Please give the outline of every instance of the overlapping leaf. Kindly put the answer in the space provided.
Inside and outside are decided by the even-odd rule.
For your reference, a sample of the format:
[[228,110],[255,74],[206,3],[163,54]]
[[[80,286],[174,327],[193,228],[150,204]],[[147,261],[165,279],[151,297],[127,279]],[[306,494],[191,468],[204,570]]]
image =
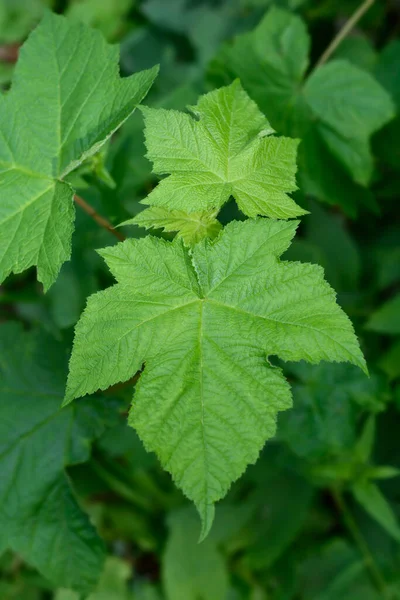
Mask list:
[[276,354],[286,361],[304,359],[315,363],[321,360],[349,361],[365,369],[365,364],[350,322],[335,302],[335,294],[323,278],[322,268],[313,265],[280,261],[278,257],[288,248],[298,223],[260,219],[230,223],[213,243],[205,239],[189,253],[178,239],[172,243],[150,237],[140,240],[130,240],[101,252],[119,284],[91,297],[77,327],[68,383],[66,401],[128,379],[145,364],[136,392],[130,419],[148,449],[155,452],[187,496],[195,502],[203,522],[202,535],[206,535],[212,523],[215,502],[225,495],[231,483],[241,475],[248,464],[255,461],[266,439],[274,435],[276,413],[291,406],[290,389],[280,370],[269,363],[267,356]]
[[141,212],[133,219],[126,221],[123,225],[134,224],[150,229],[162,229],[167,232],[178,232],[178,237],[181,237],[187,245],[201,241],[205,237],[213,238],[218,234],[222,227],[221,223],[216,219],[216,211],[207,211],[196,213],[187,213],[183,211],[174,210],[170,211],[163,207],[150,207]]
[[172,174],[160,183],[145,200],[146,204],[162,207],[172,210],[182,210],[189,213],[194,212],[219,209],[232,195],[243,213],[252,217],[263,215],[279,218],[295,217],[306,213],[287,195],[297,189],[295,181],[297,140],[272,136],[273,130],[267,120],[254,103],[243,90],[239,82],[235,81],[232,85],[214,91],[202,97],[192,111],[192,115],[170,110],[144,108],[147,156],[153,163],[156,174]]
[[155,68],[121,80],[118,71],[118,48],[107,45],[99,33],[79,24],[72,24],[64,18],[48,13],[22,48],[10,91],[0,98],[0,191],[2,200],[0,211],[0,281],[12,272],[18,273],[33,265],[37,265],[38,277],[46,289],[53,283],[63,262],[69,258],[74,217],[73,190],[63,179],[86,158],[95,153],[132,112],[148,91],[156,74]]
[[[373,170],[373,162],[369,145],[370,136],[394,116],[394,109],[390,97],[377,81],[368,73],[344,60],[333,60],[315,70],[306,78],[310,40],[304,22],[297,16],[277,8],[272,8],[252,32],[238,36],[233,44],[224,46],[211,68],[211,76],[216,84],[228,82],[239,76],[244,88],[268,115],[274,128],[286,135],[299,136],[302,140],[299,159],[299,176],[303,189],[325,201],[342,205],[351,215],[355,213],[357,204],[366,203],[369,199],[354,182],[364,185],[369,183]],[[346,171],[352,177],[353,181],[346,175]]]
[[2,543],[16,552],[54,583],[86,593],[96,582],[101,570],[104,557],[103,544],[85,513],[80,508],[71,489],[65,470],[66,466],[88,460],[91,441],[102,433],[109,415],[105,404],[98,398],[60,411],[64,388],[67,355],[64,349],[43,335],[24,333],[21,326],[9,323],[0,327],[0,467],[1,471],[0,494],[0,522]]

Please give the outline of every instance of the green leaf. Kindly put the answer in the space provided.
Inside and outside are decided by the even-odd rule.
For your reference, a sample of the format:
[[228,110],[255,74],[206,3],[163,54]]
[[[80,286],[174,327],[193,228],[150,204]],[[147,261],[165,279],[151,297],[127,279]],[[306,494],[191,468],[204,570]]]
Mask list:
[[167,600],[176,600],[181,598],[187,600],[214,600],[227,597],[228,579],[227,567],[223,558],[211,536],[202,544],[197,544],[198,534],[198,524],[194,511],[185,507],[169,515],[168,522],[170,531],[162,564],[163,571],[162,576]]
[[400,108],[400,83],[398,75],[400,67],[400,40],[392,40],[384,48],[379,58],[375,73],[378,80],[381,84],[391,95],[398,109]]
[[[299,87],[308,66],[308,59],[310,40],[304,23],[301,18],[287,11],[272,7],[253,31],[236,37],[232,43],[223,47],[216,60],[211,66],[212,74],[215,70],[218,81],[225,76],[229,80],[239,77],[245,89],[264,111],[268,113],[276,130],[296,135],[299,133],[292,129],[294,109],[298,103]],[[296,114],[295,121],[301,116]]]
[[[260,475],[256,482],[256,489],[255,493],[259,501],[259,509],[247,532],[249,539],[243,561],[251,570],[262,572],[276,564],[277,560],[282,556],[285,561],[285,552],[293,543],[309,516],[315,492],[315,488],[291,467],[287,468],[277,460],[274,465],[273,456],[267,456],[260,468]],[[283,415],[279,415],[279,420]]]
[[360,412],[358,405],[359,401],[363,402],[365,396],[370,395],[373,399],[377,394],[375,381],[364,376],[356,369],[350,365],[336,365],[322,364],[317,367],[301,363],[289,367],[293,373],[300,381],[293,385],[294,406],[292,410],[280,416],[279,429],[279,435],[297,455],[310,459],[325,459],[338,456],[347,451],[352,451],[356,436],[356,419]]
[[395,335],[400,333],[400,294],[398,294],[382,305],[378,310],[373,313],[367,323],[366,328],[370,330],[389,335]]
[[24,333],[21,326],[7,323],[0,328],[0,465],[2,476],[0,491],[0,526],[5,543],[54,583],[86,593],[94,586],[100,574],[104,557],[103,543],[75,499],[64,467],[88,460],[90,452],[90,442],[103,433],[108,415],[107,405],[99,398],[65,409],[60,409],[65,382],[67,354],[64,348],[41,334]]
[[148,91],[156,74],[156,69],[145,71],[124,79],[118,76],[118,47],[108,46],[100,34],[80,24],[72,24],[63,17],[48,13],[23,46],[15,71],[11,90],[0,98],[0,190],[4,199],[0,212],[0,281],[12,272],[19,273],[33,265],[37,265],[38,277],[46,290],[54,282],[63,262],[70,257],[74,218],[73,189],[62,180],[86,159],[94,154],[129,116]]
[[353,175],[355,180],[362,185],[368,185],[372,172],[372,157],[369,144],[369,139],[372,134],[394,117],[394,107],[389,96],[370,74],[342,60],[334,60],[314,71],[308,79],[304,88],[304,94],[307,101],[316,116],[320,120],[318,127],[322,136],[330,149],[344,164]]
[[178,236],[188,245],[199,242],[206,237],[214,238],[220,231],[222,227],[221,223],[216,219],[216,211],[208,212],[190,213],[174,210],[170,211],[163,207],[149,207],[132,219],[126,221],[120,225],[136,224],[147,229],[163,229],[167,232],[178,232]]
[[84,23],[100,30],[107,39],[112,40],[123,33],[127,22],[127,16],[133,4],[133,0],[101,0],[101,3],[97,0],[73,0],[69,5],[65,15],[72,18],[78,19]]
[[366,464],[370,461],[373,449],[375,438],[376,425],[375,420],[375,416],[371,414],[365,423],[359,439],[355,447],[354,452],[356,457],[361,463]]
[[[299,180],[309,182],[303,189],[323,201],[343,206],[349,214],[354,214],[353,204],[365,205],[365,195],[351,179],[346,172],[357,182],[366,185],[371,179],[373,163],[369,146],[369,137],[395,115],[390,96],[369,73],[343,60],[335,60],[318,68],[306,79],[305,74],[308,65],[310,40],[305,24],[299,17],[289,12],[272,7],[260,23],[252,32],[240,35],[229,45],[224,46],[210,67],[210,76],[214,84],[226,83],[237,77],[241,79],[244,88],[268,116],[273,127],[285,135],[300,137],[303,141],[299,149]],[[315,135],[324,148],[315,150]]]
[[397,519],[390,505],[377,486],[370,481],[363,480],[353,485],[351,489],[354,496],[359,503],[370,516],[376,521],[396,540],[400,543],[400,527]]
[[368,72],[373,72],[376,66],[378,59],[378,55],[371,41],[366,37],[351,35],[353,36],[343,39],[333,54],[333,58],[348,61],[357,67]]
[[45,9],[45,4],[49,5],[49,0],[3,0],[0,4],[0,44],[4,44],[17,43],[24,39],[42,16]]
[[[131,575],[132,570],[128,563],[118,557],[110,556],[105,561],[104,569],[94,592],[89,595],[85,600],[134,600],[128,591],[128,586],[127,582]],[[60,589],[56,594],[54,600],[80,600],[80,596],[73,591]]]
[[390,379],[396,379],[400,377],[400,338],[394,342],[386,353],[382,357],[379,362],[380,368],[387,374]]
[[232,195],[243,213],[249,216],[265,215],[278,218],[288,218],[307,213],[287,195],[297,189],[295,181],[297,140],[269,136],[273,131],[268,122],[254,103],[243,90],[239,82],[235,81],[232,85],[214,91],[201,97],[197,105],[191,108],[193,115],[170,110],[144,108],[147,156],[153,162],[154,170],[159,175],[171,173],[170,177],[164,178],[145,200],[146,204],[191,212],[219,209]]
[[275,434],[276,412],[291,406],[290,389],[280,370],[269,363],[267,356],[276,354],[284,360],[306,360],[316,363],[321,360],[348,361],[367,369],[349,320],[335,302],[335,294],[323,278],[323,269],[313,265],[280,261],[278,257],[289,245],[298,223],[257,219],[230,223],[213,243],[207,240],[196,245],[190,254],[179,240],[172,243],[150,237],[140,240],[131,240],[100,251],[119,284],[91,297],[76,330],[65,402],[87,393],[128,379],[146,363],[137,386],[130,421],[149,450],[154,451],[186,495],[195,502],[203,521],[203,538],[211,527],[215,502],[225,495],[230,486],[256,458],[266,439]]

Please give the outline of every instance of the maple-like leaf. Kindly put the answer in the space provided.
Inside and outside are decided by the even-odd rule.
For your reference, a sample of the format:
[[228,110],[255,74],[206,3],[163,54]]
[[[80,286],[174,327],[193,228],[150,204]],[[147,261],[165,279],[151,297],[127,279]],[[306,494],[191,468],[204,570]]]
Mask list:
[[156,453],[177,484],[196,505],[202,518],[202,536],[206,535],[212,523],[215,502],[225,495],[230,486],[257,457],[266,440],[275,434],[277,412],[291,406],[290,388],[280,369],[271,365],[267,356],[276,355],[284,360],[331,361],[348,361],[367,369],[350,321],[335,301],[335,293],[323,278],[323,269],[314,265],[282,261],[278,258],[290,245],[298,222],[260,219],[229,223],[215,241],[203,240],[189,252],[180,240],[169,242],[151,237],[128,241],[100,252],[119,283],[92,296],[77,326],[65,402],[128,379],[146,364],[137,386],[129,419],[148,449]]
[[54,282],[62,264],[70,255],[74,219],[73,190],[63,179],[85,159],[97,152],[114,131],[126,120],[146,94],[156,75],[156,69],[141,72],[124,79],[119,78],[118,61],[118,48],[107,44],[100,33],[85,26],[48,13],[21,49],[10,91],[0,97],[0,191],[2,199],[0,210],[0,282],[11,272],[19,273],[33,265],[37,265],[38,277],[46,289]]
[[268,121],[242,88],[238,80],[231,85],[214,91],[201,97],[197,105],[191,108],[192,115],[173,110],[142,108],[145,119],[145,133],[148,157],[153,163],[156,174],[171,174],[163,179],[144,201],[145,204],[190,212],[219,209],[232,195],[243,213],[251,217],[262,215],[278,218],[289,218],[307,213],[287,195],[297,189],[295,178],[298,140],[272,136],[273,130]]

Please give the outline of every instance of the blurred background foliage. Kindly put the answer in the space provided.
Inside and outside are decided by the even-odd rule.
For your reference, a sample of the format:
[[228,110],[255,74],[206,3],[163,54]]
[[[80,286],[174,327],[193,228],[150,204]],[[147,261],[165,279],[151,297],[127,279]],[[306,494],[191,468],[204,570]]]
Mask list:
[[[121,71],[124,75],[161,63],[161,72],[145,103],[152,106],[181,109],[195,102],[199,94],[239,78],[280,134],[301,137],[297,201],[311,212],[302,221],[298,236],[285,258],[322,264],[341,304],[355,324],[371,372],[369,379],[351,365],[286,365],[284,369],[293,387],[294,408],[278,417],[278,434],[217,509],[214,528],[205,542],[197,545],[199,522],[193,509],[126,424],[126,413],[135,383],[116,387],[102,396],[117,399],[117,406],[86,461],[66,468],[77,496],[107,543],[108,556],[101,579],[89,600],[371,600],[400,597],[400,222],[400,1],[375,2],[333,55],[387,90],[397,114],[383,128],[351,121],[351,103],[372,102],[370,92],[352,78],[341,80],[324,94],[335,95],[344,119],[331,125],[328,100],[320,106],[307,104],[307,86],[302,83],[332,39],[359,5],[358,0],[17,0],[0,0],[0,83],[6,94],[19,47],[48,7],[99,29],[110,42],[121,44]],[[16,321],[46,337],[63,349],[70,347],[74,326],[89,295],[112,282],[94,249],[115,243],[109,233],[78,211],[72,258],[45,297],[31,272],[9,278],[0,289],[0,319]],[[142,116],[137,110],[103,152],[72,175],[80,194],[115,225],[143,210],[140,202],[156,183],[145,155]],[[0,599],[5,600],[81,600],[76,592],[55,588],[18,556],[6,550],[0,556]],[[222,222],[241,217],[229,203],[221,215]],[[371,137],[371,155],[357,144]],[[126,235],[143,236],[145,230],[129,227]]]

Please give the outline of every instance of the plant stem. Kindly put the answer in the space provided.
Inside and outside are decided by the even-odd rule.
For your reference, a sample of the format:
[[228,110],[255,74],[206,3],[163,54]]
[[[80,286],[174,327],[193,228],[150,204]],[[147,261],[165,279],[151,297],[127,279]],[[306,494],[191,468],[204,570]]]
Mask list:
[[123,234],[114,228],[109,221],[97,213],[95,209],[83,199],[79,196],[75,194],[74,200],[87,214],[93,218],[96,223],[108,231],[113,235],[120,241],[124,241],[126,238]]
[[331,489],[331,494],[337,508],[340,513],[347,528],[358,548],[364,560],[365,565],[369,572],[371,579],[381,594],[383,599],[390,600],[387,585],[378,565],[375,561],[363,536],[345,501],[342,491],[336,488]]
[[340,44],[355,26],[362,17],[369,9],[373,4],[376,0],[365,0],[353,14],[346,22],[342,28],[337,34],[321,56],[317,62],[314,68],[315,69],[323,65],[330,57]]
[[149,511],[149,504],[146,498],[144,498],[141,494],[137,493],[125,482],[120,479],[97,460],[93,456],[90,464],[95,472],[110,488],[114,492],[128,502],[146,511]]

